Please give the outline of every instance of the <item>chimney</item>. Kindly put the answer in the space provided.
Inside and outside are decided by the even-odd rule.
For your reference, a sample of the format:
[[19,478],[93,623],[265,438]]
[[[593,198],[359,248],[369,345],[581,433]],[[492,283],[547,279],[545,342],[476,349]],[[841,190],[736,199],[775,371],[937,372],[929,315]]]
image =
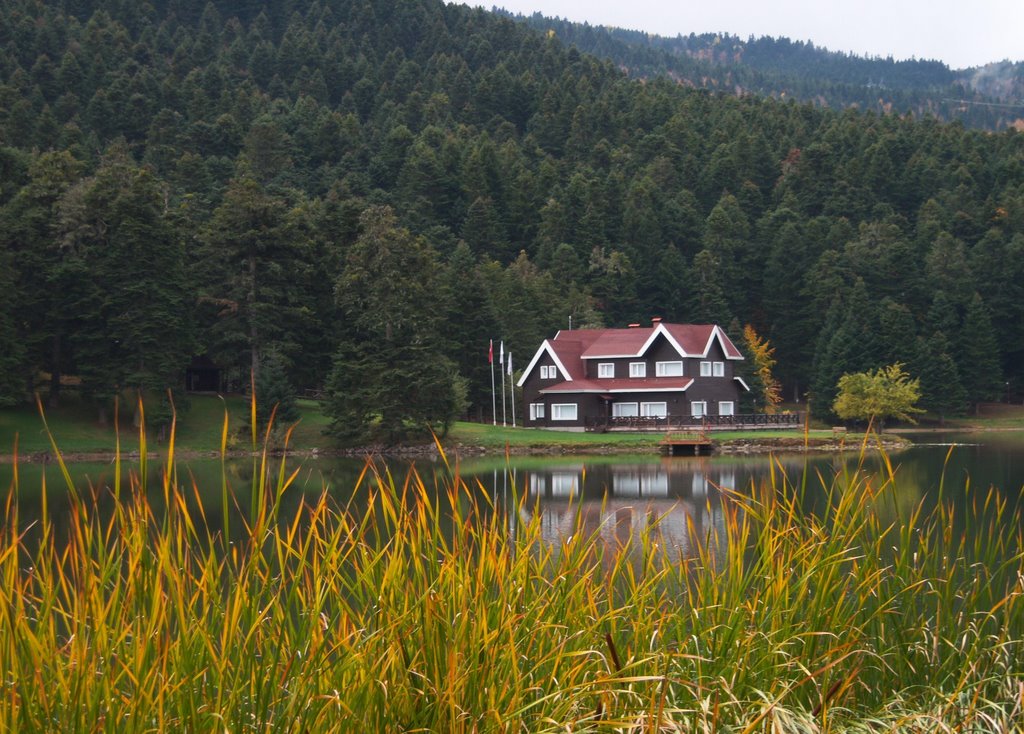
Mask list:
[[654,317],[651,319],[653,327],[654,326],[656,326],[662,322],[662,317]]
[[639,328],[641,324],[637,323],[632,323],[628,325],[628,328]]

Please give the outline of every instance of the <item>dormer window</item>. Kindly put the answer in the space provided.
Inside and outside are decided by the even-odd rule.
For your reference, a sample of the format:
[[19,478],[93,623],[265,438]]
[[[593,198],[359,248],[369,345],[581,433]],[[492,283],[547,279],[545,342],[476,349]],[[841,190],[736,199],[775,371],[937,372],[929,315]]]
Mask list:
[[677,377],[683,375],[683,361],[665,361],[663,362],[656,362],[656,377]]
[[598,363],[598,378],[614,378],[615,374],[615,367],[614,363]]
[[631,362],[629,365],[629,374],[631,378],[646,378],[646,362]]

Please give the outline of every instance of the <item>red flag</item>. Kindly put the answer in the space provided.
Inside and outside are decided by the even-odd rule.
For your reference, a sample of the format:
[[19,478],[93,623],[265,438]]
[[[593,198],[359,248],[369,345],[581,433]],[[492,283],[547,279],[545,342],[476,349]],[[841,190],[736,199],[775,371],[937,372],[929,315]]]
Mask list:
[[493,364],[493,340],[494,339],[490,340],[488,358],[488,362],[489,364]]

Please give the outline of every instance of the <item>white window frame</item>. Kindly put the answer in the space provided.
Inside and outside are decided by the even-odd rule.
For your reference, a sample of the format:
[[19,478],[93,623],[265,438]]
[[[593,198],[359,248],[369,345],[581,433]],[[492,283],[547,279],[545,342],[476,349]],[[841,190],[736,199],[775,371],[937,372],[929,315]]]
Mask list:
[[534,420],[545,419],[545,404],[541,402],[539,403],[530,403],[530,419]]
[[552,472],[551,477],[551,493],[553,497],[570,497],[575,495],[579,490],[581,477],[578,474],[566,472]]
[[630,378],[646,378],[646,362],[629,362],[629,374]]
[[712,363],[709,361],[700,361],[700,377],[708,377],[712,376]]
[[723,377],[725,374],[724,366],[724,362],[718,361],[712,362],[713,373],[712,371],[713,376],[718,377]]
[[620,473],[614,473],[612,477],[612,484],[613,492],[615,497],[639,497],[641,494],[641,480],[639,472],[624,472]]
[[702,418],[707,416],[707,401],[693,401],[691,404],[691,417],[696,418]]
[[[668,413],[667,408],[667,402],[663,401],[654,401],[650,402],[640,402],[640,413],[641,417],[649,417],[660,418],[667,417]],[[660,406],[659,412],[651,412],[656,406]]]
[[676,377],[683,376],[684,372],[683,361],[660,361],[656,363],[656,377]]
[[734,401],[720,401],[718,404],[718,414],[721,416],[735,416],[735,405]]
[[[636,402],[616,402],[612,404],[612,417],[639,417],[639,404]],[[631,409],[629,412],[622,412],[627,406]]]
[[604,379],[609,378],[614,378],[615,374],[615,363],[598,363],[598,378]]
[[550,368],[546,365],[542,365],[540,368],[540,379],[549,379],[549,372]]
[[574,403],[566,403],[562,404],[556,403],[551,406],[551,421],[578,421],[578,404]]

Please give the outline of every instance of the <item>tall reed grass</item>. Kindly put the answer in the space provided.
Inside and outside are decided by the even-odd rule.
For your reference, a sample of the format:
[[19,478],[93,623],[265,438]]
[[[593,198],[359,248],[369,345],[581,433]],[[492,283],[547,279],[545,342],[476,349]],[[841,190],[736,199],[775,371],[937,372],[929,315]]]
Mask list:
[[[944,502],[928,517],[919,512],[883,527],[874,509],[897,485],[892,467],[881,481],[858,469],[830,478],[828,512],[811,516],[801,510],[802,491],[777,467],[770,482],[730,492],[724,535],[707,535],[692,561],[671,563],[656,523],[618,548],[609,546],[594,531],[570,533],[552,545],[542,534],[541,513],[518,513],[526,493],[506,508],[461,479],[457,459],[449,459],[448,481],[427,484],[416,471],[395,478],[369,460],[359,484],[371,501],[356,506],[333,500],[330,492],[303,498],[300,513],[285,517],[279,509],[297,474],[258,450],[242,529],[227,527],[237,492],[223,475],[223,521],[213,528],[194,499],[197,489],[175,463],[173,437],[160,467],[148,466],[144,430],[139,467],[123,472],[119,453],[113,487],[77,489],[60,461],[65,486],[43,488],[71,494],[71,528],[60,538],[45,507],[30,544],[18,515],[18,474],[6,501],[0,553],[0,731],[123,732],[188,731],[270,732],[551,731],[695,732],[1012,731],[1024,722],[1024,587],[1021,524],[992,493],[977,496],[979,531],[969,538],[955,536],[953,510]],[[113,514],[99,512],[97,497],[106,491],[118,498]],[[160,473],[161,498],[146,493],[147,473]],[[531,518],[510,531],[509,513]]]

